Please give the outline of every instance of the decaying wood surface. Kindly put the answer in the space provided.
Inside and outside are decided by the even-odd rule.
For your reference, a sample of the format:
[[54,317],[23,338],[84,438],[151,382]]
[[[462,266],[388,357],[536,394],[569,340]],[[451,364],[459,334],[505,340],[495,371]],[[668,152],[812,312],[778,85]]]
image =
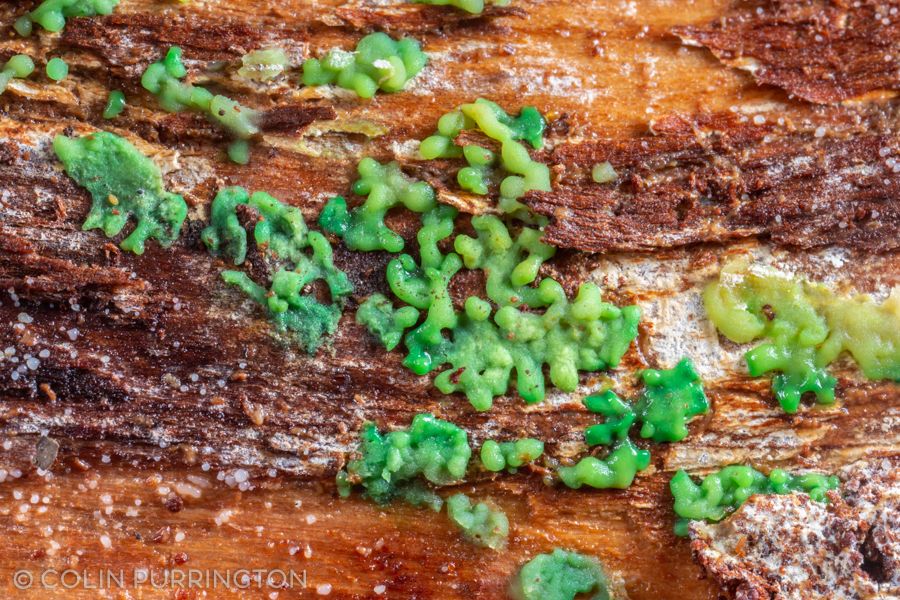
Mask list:
[[[766,381],[747,379],[740,361],[742,349],[717,338],[701,309],[699,291],[729,256],[746,254],[846,289],[882,295],[900,282],[898,250],[898,103],[886,96],[853,105],[810,105],[720,63],[704,48],[684,46],[671,29],[703,31],[734,8],[726,1],[519,1],[475,19],[441,7],[379,3],[221,0],[181,4],[149,0],[124,0],[113,16],[71,20],[63,34],[20,39],[8,27],[26,5],[0,3],[0,61],[17,52],[65,58],[72,66],[70,78],[53,85],[42,76],[12,83],[0,100],[0,348],[13,350],[0,361],[0,590],[15,598],[298,598],[329,591],[330,598],[500,598],[517,566],[535,553],[563,546],[597,555],[623,581],[630,598],[714,599],[719,592],[691,561],[688,541],[674,539],[668,479],[677,467],[699,472],[734,462],[834,470],[858,458],[899,453],[900,395],[895,384],[863,381],[850,362],[839,365],[838,406],[786,415],[776,408]],[[218,279],[223,264],[209,257],[198,240],[212,196],[224,184],[263,190],[302,209],[311,224],[328,196],[347,193],[359,157],[395,158],[448,193],[453,187],[446,165],[417,162],[414,142],[432,133],[439,115],[481,95],[511,110],[533,103],[551,118],[547,148],[536,155],[553,166],[555,192],[530,196],[531,205],[552,217],[547,239],[566,248],[544,268],[570,291],[587,278],[605,285],[609,299],[639,303],[646,313],[639,341],[616,372],[585,377],[580,392],[526,408],[518,398],[501,398],[489,413],[474,413],[464,398],[443,396],[372,342],[353,320],[354,304],[384,287],[385,255],[335,251],[357,288],[334,341],[312,358],[276,339],[258,309]],[[336,500],[332,482],[364,421],[400,427],[425,410],[465,426],[476,449],[484,439],[535,436],[549,441],[546,462],[527,473],[491,478],[473,473],[464,490],[497,501],[513,523],[510,548],[502,553],[479,550],[461,540],[444,516],[402,506],[381,509],[360,499]],[[580,406],[579,398],[610,375],[626,394],[643,366],[671,366],[683,355],[691,355],[704,377],[713,409],[681,444],[652,446],[653,464],[628,491],[570,491],[544,484],[545,467],[582,454],[581,430],[594,420]],[[103,128],[127,137],[163,167],[169,189],[184,195],[192,209],[181,240],[166,251],[151,243],[141,258],[124,253],[98,233],[79,231],[90,198],[61,172],[48,145],[56,133],[81,134]],[[432,60],[406,91],[365,102],[338,90],[301,88],[297,70],[269,85],[244,82],[234,74],[244,52],[271,45],[284,46],[295,65],[334,46],[348,47],[373,28],[417,36]],[[308,590],[111,590],[15,590],[11,577],[17,569],[162,569],[168,566],[189,569],[291,569],[308,572]],[[183,46],[191,78],[265,112],[267,126],[247,168],[228,163],[221,133],[197,115],[163,113],[139,85],[141,70],[173,44]],[[41,434],[61,444],[49,475],[40,476],[31,463]],[[110,89],[124,89],[130,105],[119,119],[105,122],[100,115]],[[609,159],[621,180],[602,186],[589,183],[590,166]],[[412,238],[415,223],[398,216],[393,225]],[[730,48],[751,30],[725,28]],[[479,283],[459,278],[456,295]],[[463,198],[454,203],[471,213],[481,210]],[[790,64],[784,52],[768,58]],[[783,35],[798,32],[782,21]]]

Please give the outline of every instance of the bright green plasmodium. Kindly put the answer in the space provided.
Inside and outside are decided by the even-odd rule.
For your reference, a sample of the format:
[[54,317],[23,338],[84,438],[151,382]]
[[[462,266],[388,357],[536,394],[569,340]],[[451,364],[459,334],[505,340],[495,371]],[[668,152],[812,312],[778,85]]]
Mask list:
[[[495,397],[506,393],[514,378],[519,395],[528,403],[540,402],[546,395],[543,365],[548,365],[551,384],[564,391],[573,391],[578,385],[578,371],[595,371],[616,366],[636,336],[640,312],[636,306],[620,308],[602,301],[599,288],[590,282],[582,285],[575,299],[570,301],[557,281],[544,278],[537,287],[531,287],[544,260],[553,254],[553,249],[539,242],[537,230],[525,228],[514,238],[502,221],[492,216],[472,218],[479,237],[458,236],[454,244],[464,257],[452,252],[443,254],[438,244],[454,235],[455,208],[440,205],[422,215],[423,226],[417,234],[420,262],[403,253],[389,263],[386,276],[392,292],[399,300],[421,311],[426,318],[404,336],[407,355],[404,364],[420,376],[447,367],[435,379],[435,386],[444,393],[463,392],[477,410],[489,410]],[[463,312],[455,310],[449,289],[452,278],[464,264],[487,271],[487,293],[499,309],[477,296],[466,299]],[[348,231],[333,225],[342,221],[326,208],[319,220],[325,230]],[[542,314],[518,308],[524,303],[531,307],[547,307]],[[369,242],[378,238],[378,232],[368,231],[364,241]],[[382,223],[383,210],[373,222]]]
[[[545,120],[535,107],[523,107],[518,117],[511,116],[495,103],[479,97],[475,102],[463,105],[457,110],[446,114],[439,120],[437,133],[421,141],[420,154],[423,159],[430,160],[440,158],[464,158],[468,165],[457,172],[457,181],[462,189],[475,194],[486,195],[494,187],[499,193],[498,207],[504,212],[531,222],[533,215],[517,200],[529,191],[551,191],[550,170],[545,164],[532,160],[523,141],[537,149],[542,147]],[[486,148],[473,144],[459,146],[455,139],[465,130],[477,130],[501,145],[499,155]]]
[[422,487],[422,479],[439,486],[456,483],[464,479],[471,453],[466,432],[457,426],[427,413],[415,415],[410,427],[382,434],[372,422],[365,424],[360,434],[359,458],[350,461],[345,469],[339,472],[337,478],[338,491],[343,496],[349,495],[354,485],[362,485],[367,496],[378,503],[384,504],[398,497],[417,505],[424,504],[438,511],[442,503],[440,497]]
[[119,90],[114,90],[109,93],[107,103],[104,109],[103,116],[104,119],[112,119],[118,116],[124,110],[126,103],[126,98],[124,93]]
[[60,135],[53,140],[54,151],[64,166],[67,174],[90,192],[93,202],[89,213],[83,225],[83,229],[102,229],[109,238],[119,234],[131,216],[137,221],[135,229],[119,244],[122,249],[139,254],[143,253],[147,239],[155,239],[164,247],[171,245],[177,238],[187,214],[187,207],[183,198],[164,189],[160,168],[125,139],[107,132],[99,132],[79,138],[70,138]]
[[28,55],[13,55],[5,64],[2,70],[0,70],[0,94],[4,93],[11,79],[15,78],[22,79],[26,78],[33,73],[35,66],[33,61]]
[[[323,337],[334,333],[341,315],[343,299],[351,293],[353,288],[345,273],[334,265],[331,245],[321,233],[309,230],[299,209],[285,204],[263,192],[250,193],[239,186],[221,190],[213,201],[209,225],[201,234],[201,238],[211,253],[231,259],[235,265],[243,265],[248,253],[247,233],[238,216],[239,207],[245,207],[254,214],[253,239],[256,249],[273,270],[278,268],[269,291],[254,282],[244,272],[226,271],[221,275],[227,283],[237,286],[266,309],[277,330],[289,333],[311,354],[317,349]],[[332,302],[325,305],[303,289],[316,280],[323,280],[328,287]]]
[[707,413],[709,406],[700,378],[689,359],[684,358],[673,369],[665,370],[646,369],[640,375],[645,387],[635,406],[635,412],[642,425],[640,432],[641,437],[651,439],[657,442],[675,442],[683,440],[688,434],[687,421],[693,417]]
[[259,116],[256,110],[243,106],[231,99],[222,95],[216,95],[204,88],[182,81],[188,72],[181,60],[182,52],[179,47],[171,47],[161,61],[151,64],[144,72],[141,79],[142,86],[157,98],[161,107],[168,112],[193,111],[205,114],[209,119],[223,128],[238,140],[248,140],[260,132],[258,125]]
[[46,69],[46,74],[51,80],[59,82],[67,77],[69,72],[69,66],[62,58],[54,57],[47,62]]
[[601,565],[596,559],[574,552],[554,548],[552,553],[538,555],[522,566],[511,586],[511,596],[517,600],[574,600],[579,597],[588,600],[609,600],[610,594],[608,581]]
[[404,331],[418,322],[419,312],[415,307],[407,306],[395,309],[389,299],[383,295],[376,293],[369,297],[357,309],[356,318],[357,322],[365,326],[372,335],[376,336],[388,351],[392,350],[397,347],[402,339]]
[[532,462],[541,456],[544,450],[544,445],[542,441],[532,438],[526,438],[507,442],[497,442],[493,440],[484,441],[480,453],[480,458],[483,465],[488,471],[497,472],[505,469],[511,473],[515,473],[519,467]]
[[342,237],[349,249],[362,251],[385,250],[389,252],[400,252],[404,246],[403,238],[388,227],[384,220],[388,210],[401,204],[413,212],[422,213],[432,209],[436,204],[434,190],[426,183],[412,180],[404,175],[398,163],[393,162],[382,165],[372,158],[364,158],[358,165],[359,178],[352,187],[354,194],[367,197],[359,207],[348,210],[346,200],[341,197],[332,198],[325,206],[319,218],[319,223],[323,230]]
[[243,56],[241,60],[242,64],[238,71],[238,75],[244,78],[256,81],[269,81],[281,75],[289,64],[289,60],[285,51],[280,48],[266,48],[253,51]]
[[720,521],[740,507],[751,496],[757,494],[788,494],[794,492],[807,493],[814,501],[827,502],[826,491],[837,489],[839,482],[838,477],[812,473],[793,475],[781,469],[775,469],[767,476],[749,466],[733,465],[706,476],[698,486],[685,471],[679,469],[670,482],[670,489],[674,499],[674,509],[679,518],[674,529],[677,535],[687,535],[687,527],[690,520]]
[[15,30],[22,36],[28,36],[32,33],[34,22],[49,32],[60,32],[65,26],[68,17],[83,17],[112,14],[115,7],[119,4],[119,0],[45,0],[37,8],[17,19],[14,25]]
[[[485,0],[410,0],[415,3],[443,6],[451,6],[462,10],[472,14],[480,14],[484,11],[485,5]],[[509,5],[509,0],[487,0],[487,4],[501,7]]]
[[782,408],[789,413],[796,413],[804,394],[813,393],[820,404],[832,404],[835,399],[836,378],[829,373],[827,366],[845,351],[853,357],[868,378],[900,381],[900,291],[896,288],[881,305],[867,296],[840,296],[823,285],[792,277],[771,269],[752,268],[744,261],[733,261],[723,268],[719,280],[711,283],[703,293],[707,313],[720,332],[734,342],[745,343],[758,339],[766,339],[764,343],[746,353],[745,358],[752,377],[776,371],[771,387]]
[[427,56],[421,49],[419,42],[407,37],[396,41],[384,33],[376,32],[362,38],[353,52],[336,49],[330,51],[320,59],[313,58],[305,61],[303,67],[302,82],[308,86],[335,84],[342,88],[352,90],[361,98],[372,98],[378,90],[386,92],[399,92],[427,63]]
[[470,499],[463,493],[452,495],[447,501],[447,511],[450,519],[462,532],[465,538],[477,545],[499,551],[505,547],[509,533],[509,520],[503,511],[484,502],[480,502],[473,505]]
[[612,448],[604,459],[591,456],[581,459],[576,465],[560,467],[557,474],[565,485],[576,488],[586,485],[597,488],[624,488],[630,486],[636,474],[649,466],[650,452],[636,447],[628,435],[634,423],[641,423],[640,436],[659,442],[679,442],[688,435],[687,422],[690,418],[708,412],[708,404],[701,382],[689,359],[683,359],[671,370],[643,370],[640,375],[645,387],[633,404],[623,400],[611,390],[586,397],[583,402],[588,411],[605,416],[604,422],[588,427],[584,433],[586,443],[590,446],[604,445]]
[[517,236],[513,238],[503,221],[493,215],[473,216],[470,223],[477,233],[477,239],[463,234],[454,239],[454,249],[460,254],[467,269],[482,269],[486,275],[486,292],[489,299],[501,306],[524,304],[532,308],[545,306],[540,290],[530,285],[536,278],[541,265],[555,254],[556,248],[540,241],[542,234],[538,229],[522,227]]

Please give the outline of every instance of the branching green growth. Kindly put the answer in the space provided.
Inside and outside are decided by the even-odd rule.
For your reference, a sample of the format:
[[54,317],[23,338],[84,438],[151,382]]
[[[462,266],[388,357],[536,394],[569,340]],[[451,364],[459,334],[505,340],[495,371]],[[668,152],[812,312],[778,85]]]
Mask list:
[[558,549],[554,549],[552,553],[538,555],[524,565],[511,585],[511,595],[517,600],[574,600],[579,597],[588,600],[609,600],[610,596],[608,580],[600,564],[596,559],[573,552]]
[[[531,221],[529,210],[518,201],[528,190],[551,191],[549,168],[545,164],[532,160],[527,149],[520,141],[526,141],[535,149],[542,147],[545,121],[535,107],[523,107],[518,117],[512,117],[496,104],[480,97],[473,103],[463,105],[457,110],[446,114],[438,121],[438,132],[422,141],[420,148],[421,158],[428,160],[439,158],[464,158],[468,164],[457,173],[457,181],[462,189],[481,195],[487,194],[493,184],[499,185],[499,208],[505,212]],[[488,149],[472,144],[463,147],[456,143],[456,139],[464,130],[477,130],[501,145],[499,157]]]
[[[410,0],[415,3],[443,6],[452,6],[472,14],[480,14],[484,11],[485,5],[485,0]],[[502,7],[509,5],[509,0],[487,0],[487,4],[495,6]]]
[[487,274],[486,291],[489,298],[499,306],[517,306],[523,303],[532,308],[543,307],[540,290],[529,285],[536,280],[541,265],[555,254],[556,248],[541,242],[541,231],[524,226],[514,240],[504,223],[493,215],[472,217],[471,222],[478,235],[477,239],[462,234],[454,239],[454,248],[461,256],[467,269],[481,269]]
[[734,342],[745,343],[761,338],[768,340],[745,355],[750,375],[757,376],[776,371],[772,386],[774,394],[786,412],[795,413],[804,394],[811,391],[821,405],[834,403],[836,379],[826,369],[845,350],[852,355],[868,378],[900,381],[900,292],[897,287],[881,305],[866,296],[848,297],[840,296],[822,285],[791,277],[777,271],[752,268],[744,262],[734,261],[724,267],[719,280],[711,283],[704,292],[704,301],[708,315],[720,332]]
[[335,84],[342,88],[352,90],[362,98],[372,98],[378,90],[386,92],[399,92],[426,65],[427,57],[416,40],[407,37],[396,42],[385,33],[377,32],[368,35],[361,39],[353,52],[336,49],[331,50],[321,59],[312,58],[305,61],[303,67],[302,82],[308,86]]
[[319,218],[319,225],[326,231],[342,237],[348,248],[362,251],[385,250],[389,252],[400,252],[404,246],[403,238],[388,228],[384,221],[388,210],[401,204],[413,212],[423,213],[436,207],[434,190],[428,184],[407,178],[402,172],[398,163],[393,162],[382,165],[372,158],[365,158],[358,165],[359,179],[353,186],[354,195],[366,196],[365,203],[349,211],[346,201],[343,197],[332,198],[325,206]]
[[[247,234],[238,217],[239,206],[251,207],[257,215],[253,231],[254,242],[261,253],[276,261],[286,261],[295,265],[303,262],[305,249],[311,245],[310,233],[299,208],[284,204],[265,192],[256,192],[252,194],[240,186],[220,190],[212,203],[210,225],[202,231],[201,238],[212,254],[232,259],[235,265],[241,265],[245,261],[247,252]],[[337,287],[345,287],[343,282]]]
[[245,55],[241,58],[242,66],[238,71],[238,75],[246,79],[257,81],[269,81],[276,78],[283,73],[285,69],[289,64],[289,60],[285,51],[280,48],[267,48],[253,51]]
[[707,413],[710,408],[699,376],[688,358],[684,358],[673,369],[667,370],[646,369],[640,374],[645,387],[635,406],[635,411],[642,424],[640,432],[641,437],[652,439],[657,442],[675,442],[683,440],[688,435],[687,422],[690,418]]
[[34,72],[35,66],[33,61],[29,56],[20,54],[11,57],[5,64],[2,70],[0,70],[0,96],[4,93],[7,88],[10,81],[14,78],[23,79],[28,77]]
[[685,471],[679,470],[670,481],[670,489],[674,499],[674,510],[680,518],[675,527],[676,535],[687,535],[687,527],[690,520],[720,521],[740,507],[751,496],[757,494],[787,494],[795,492],[807,493],[813,500],[820,502],[827,501],[826,492],[837,489],[839,482],[838,477],[812,473],[793,475],[781,469],[775,469],[767,476],[749,466],[733,465],[706,476],[698,486]]
[[[227,283],[237,286],[265,308],[279,332],[290,332],[310,354],[316,351],[324,336],[334,333],[341,315],[343,300],[354,289],[345,273],[334,265],[331,245],[321,233],[308,230],[300,209],[285,204],[263,192],[248,193],[244,188],[233,187],[221,190],[213,201],[209,226],[202,231],[201,238],[211,253],[232,259],[236,266],[245,263],[248,248],[247,233],[238,216],[239,207],[247,207],[256,213],[256,221],[253,230],[254,241],[258,250],[273,267],[292,266],[293,272],[282,268],[277,272],[268,291],[240,271],[226,271],[221,275]],[[325,305],[304,289],[317,279],[327,283],[332,302]]]
[[188,72],[181,61],[182,53],[180,47],[171,47],[163,59],[150,65],[143,74],[141,80],[142,86],[157,98],[162,108],[169,112],[178,112],[188,110],[202,113],[239,140],[247,140],[258,134],[260,130],[257,123],[259,118],[257,111],[241,105],[235,101],[222,95],[216,95],[204,88],[182,81]]
[[501,550],[506,546],[509,530],[508,518],[502,510],[494,508],[483,501],[473,505],[467,495],[459,493],[452,496],[447,500],[447,509],[449,518],[463,533],[464,537],[477,545],[495,550]]
[[589,446],[602,445],[610,445],[617,441],[625,440],[636,417],[635,413],[631,405],[623,401],[612,390],[608,390],[603,393],[586,397],[583,402],[585,406],[590,412],[600,414],[606,417],[605,422],[588,427],[585,431],[585,441]]
[[406,329],[415,325],[419,317],[419,311],[411,305],[395,309],[389,299],[383,295],[375,293],[359,306],[356,315],[357,322],[365,326],[372,335],[376,336],[388,351],[393,350],[400,342]]
[[561,481],[568,487],[578,489],[584,485],[599,489],[606,489],[610,488],[625,489],[631,485],[637,473],[647,468],[650,461],[650,451],[637,448],[629,438],[616,443],[612,450],[604,460],[589,456],[581,459],[576,465],[560,467],[558,473]]
[[497,472],[505,469],[511,473],[515,473],[517,469],[535,460],[541,456],[544,450],[544,445],[542,441],[532,438],[526,438],[513,441],[499,443],[493,440],[486,440],[482,446],[480,453],[481,462],[488,471]]
[[118,236],[131,216],[137,220],[136,228],[120,244],[122,249],[139,254],[144,252],[146,239],[155,239],[164,247],[171,245],[177,238],[187,214],[187,206],[182,197],[164,190],[160,169],[125,139],[107,132],[99,132],[75,139],[59,135],[54,139],[53,148],[69,176],[90,192],[93,200],[91,209],[83,225],[83,230],[101,228],[108,237]]
[[32,33],[34,22],[49,32],[60,32],[65,26],[68,17],[85,17],[99,15],[110,15],[121,0],[45,0],[38,7],[15,21],[14,28],[19,34],[26,37]]
[[368,422],[361,431],[360,458],[351,460],[337,478],[338,490],[342,496],[348,496],[354,485],[360,485],[366,490],[366,495],[376,502],[383,504],[397,498],[411,500],[420,505],[424,497],[435,510],[440,509],[440,497],[424,495],[419,479],[423,478],[434,485],[441,486],[458,482],[464,477],[471,454],[466,432],[454,424],[438,419],[427,412],[415,416],[409,429],[403,429],[384,434],[380,433],[374,424]]

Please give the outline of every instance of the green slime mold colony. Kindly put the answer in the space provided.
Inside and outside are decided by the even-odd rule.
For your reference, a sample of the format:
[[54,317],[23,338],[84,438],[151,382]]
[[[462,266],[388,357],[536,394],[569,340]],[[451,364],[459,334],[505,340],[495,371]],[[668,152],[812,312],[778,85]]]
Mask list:
[[551,553],[538,555],[522,566],[511,587],[511,595],[518,600],[573,600],[577,597],[589,600],[609,600],[610,594],[606,576],[600,564],[596,559],[573,552],[556,549]]
[[823,502],[827,500],[826,492],[837,488],[839,484],[838,477],[812,473],[801,475],[792,475],[781,469],[775,469],[767,476],[749,466],[733,465],[706,476],[698,486],[685,471],[679,470],[670,482],[670,489],[674,499],[674,510],[680,518],[675,527],[676,534],[683,536],[688,534],[687,528],[689,520],[704,520],[715,522],[722,520],[739,507],[751,496],[757,494],[788,494],[794,492],[805,492],[815,501]]
[[498,472],[505,469],[511,473],[515,473],[519,467],[532,462],[541,456],[544,450],[544,445],[542,441],[531,438],[527,438],[519,440],[499,443],[493,440],[488,440],[483,443],[480,453],[481,462],[486,469],[493,472]]
[[451,496],[447,501],[447,511],[450,519],[463,533],[464,537],[476,545],[497,550],[503,549],[506,545],[509,532],[509,523],[506,514],[484,502],[480,502],[474,505],[466,495],[461,493]]
[[22,36],[29,36],[32,32],[34,22],[50,32],[59,32],[64,28],[68,17],[82,17],[111,14],[120,0],[45,0],[37,8],[18,19],[14,25],[15,30]]
[[466,431],[453,424],[439,419],[430,414],[424,413],[415,416],[409,428],[381,434],[373,423],[367,423],[361,431],[360,458],[350,461],[345,470],[338,474],[337,481],[340,494],[346,497],[354,485],[361,485],[369,498],[380,504],[386,503],[395,498],[401,498],[415,504],[426,504],[437,510],[441,505],[441,499],[434,494],[423,489],[417,479],[421,477],[435,485],[441,486],[459,482],[465,475],[471,454]]
[[[243,188],[236,187],[220,190],[212,204],[210,225],[200,235],[211,253],[232,259],[235,265],[243,264],[248,253],[247,233],[236,214],[240,206],[248,207],[258,214],[253,230],[256,247],[266,261],[277,271],[268,290],[251,280],[249,276],[239,271],[223,271],[222,279],[236,286],[266,309],[278,332],[290,332],[309,353],[315,352],[324,336],[335,333],[342,311],[342,300],[352,292],[353,288],[345,273],[334,266],[331,244],[320,232],[309,231],[299,209],[284,204],[266,193],[258,192],[251,195]],[[332,300],[332,304],[323,304],[304,289],[315,280],[325,280]],[[284,268],[289,264],[292,270]]]
[[143,254],[147,239],[155,239],[164,247],[171,245],[177,238],[187,213],[187,207],[183,198],[164,189],[160,169],[125,139],[107,132],[98,132],[76,139],[59,136],[54,139],[53,148],[69,176],[90,192],[93,200],[91,209],[82,228],[86,230],[100,228],[109,237],[119,234],[132,215],[137,221],[135,229],[119,244],[123,250]]
[[368,35],[361,39],[353,52],[336,49],[331,50],[321,59],[312,58],[304,61],[302,81],[305,85],[312,86],[335,84],[342,88],[352,90],[361,98],[372,98],[378,90],[386,92],[399,92],[427,63],[427,55],[421,51],[419,42],[407,37],[396,42],[385,33],[377,32]]
[[[485,0],[411,0],[415,3],[443,6],[452,6],[472,14],[480,14],[484,11],[485,5]],[[509,0],[488,0],[488,3],[495,6],[509,6]]]
[[575,465],[560,467],[557,472],[564,485],[577,489],[584,485],[596,488],[626,488],[630,486],[637,472],[647,468],[650,461],[650,451],[637,448],[628,435],[634,422],[641,421],[640,436],[658,441],[674,442],[683,440],[688,434],[686,425],[688,418],[708,412],[708,403],[699,377],[688,359],[682,359],[675,368],[668,370],[645,370],[640,374],[645,386],[634,405],[625,402],[610,390],[584,398],[583,402],[588,410],[606,417],[605,422],[588,427],[585,431],[585,441],[589,446],[602,445],[613,446],[605,459],[589,456],[582,459]]
[[745,354],[750,375],[759,376],[776,370],[771,389],[787,413],[797,413],[802,396],[808,392],[814,393],[819,404],[834,403],[836,379],[826,368],[844,351],[852,355],[867,378],[900,381],[900,293],[897,289],[880,305],[867,296],[843,297],[818,284],[793,278],[773,270],[751,269],[744,261],[732,261],[722,269],[719,280],[711,283],[705,290],[704,301],[707,313],[720,332],[734,342],[745,343],[761,338],[769,340]]

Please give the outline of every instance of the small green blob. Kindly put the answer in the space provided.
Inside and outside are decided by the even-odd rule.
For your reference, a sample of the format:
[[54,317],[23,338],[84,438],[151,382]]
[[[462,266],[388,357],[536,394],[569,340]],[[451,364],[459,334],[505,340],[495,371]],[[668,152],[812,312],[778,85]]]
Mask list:
[[401,341],[405,330],[415,325],[419,317],[419,312],[415,307],[407,306],[395,309],[390,300],[383,295],[375,293],[359,306],[356,315],[357,322],[365,326],[372,335],[376,336],[388,351],[393,350]]
[[707,313],[720,332],[734,342],[745,343],[761,338],[767,341],[745,354],[750,375],[758,376],[774,371],[773,392],[786,413],[796,413],[804,394],[811,391],[819,404],[832,404],[835,399],[836,378],[827,371],[827,366],[845,351],[854,358],[867,378],[900,381],[900,288],[895,288],[887,299],[880,304],[867,296],[843,297],[823,285],[792,277],[771,269],[753,268],[744,261],[732,261],[723,267],[719,280],[709,284],[703,294]]
[[616,444],[606,458],[601,459],[591,456],[583,458],[573,466],[563,466],[558,469],[559,478],[567,487],[578,489],[585,485],[598,489],[627,489],[632,483],[637,473],[647,468],[650,462],[650,455],[649,451],[636,447],[631,440],[626,438]]
[[608,161],[596,164],[592,167],[592,180],[601,184],[615,181],[618,177],[618,175],[610,163]]
[[69,66],[63,59],[56,57],[47,62],[46,69],[46,75],[52,80],[57,82],[61,81],[67,77],[69,72]]
[[111,14],[121,0],[45,0],[37,8],[17,19],[14,25],[15,30],[22,36],[27,37],[32,33],[34,22],[49,32],[60,32],[65,26],[68,17],[84,17]]
[[243,65],[238,71],[238,75],[249,80],[265,82],[274,79],[283,73],[289,62],[286,52],[280,48],[268,48],[253,51],[243,56],[241,60]]
[[26,78],[32,74],[35,68],[33,60],[28,55],[13,55],[6,63],[0,73],[0,96],[4,93],[11,79],[15,78],[22,79]]
[[750,496],[758,494],[787,494],[795,492],[807,493],[814,501],[827,502],[827,492],[839,488],[838,477],[812,473],[793,475],[781,469],[775,469],[767,476],[749,466],[732,465],[706,476],[698,486],[685,471],[679,470],[670,481],[670,490],[674,498],[674,510],[680,518],[676,525],[676,534],[682,536],[687,535],[687,525],[690,520],[720,521],[740,507]]
[[524,565],[511,585],[511,596],[517,600],[574,600],[579,597],[588,600],[610,600],[609,584],[602,567],[596,559],[574,552],[554,548],[552,553],[538,555]]
[[103,119],[112,119],[118,116],[124,109],[126,105],[126,98],[123,92],[119,90],[114,90],[109,93],[107,102],[103,114]]
[[[409,429],[402,429],[383,434],[371,423],[365,424],[360,435],[359,458],[349,461],[345,470],[338,473],[338,488],[342,495],[347,496],[354,485],[361,485],[369,498],[382,505],[396,498],[423,497],[419,479],[423,478],[434,485],[442,486],[459,482],[465,475],[471,454],[466,432],[457,426],[427,413],[422,413],[415,416]],[[430,506],[440,508],[440,499],[431,498]],[[416,490],[413,496],[409,496],[410,489]]]
[[182,50],[178,47],[171,47],[163,59],[150,65],[143,74],[141,80],[142,86],[157,98],[162,108],[169,112],[177,112],[189,110],[206,114],[208,118],[222,127],[238,139],[246,140],[259,133],[258,121],[259,117],[258,112],[221,95],[215,95],[204,88],[182,81],[187,73],[182,61]]
[[[485,0],[410,0],[414,3],[442,6],[451,6],[472,14],[479,14],[483,13],[485,6]],[[493,6],[504,7],[509,5],[509,0],[487,0],[488,4]]]
[[155,239],[164,247],[170,246],[177,238],[187,214],[187,205],[181,196],[165,191],[160,169],[125,139],[107,132],[99,132],[75,139],[59,135],[53,141],[54,151],[64,166],[67,174],[90,192],[93,200],[91,209],[83,225],[84,230],[99,228],[109,237],[119,234],[132,215],[137,221],[136,228],[119,244],[122,249],[139,254],[143,254],[146,240]]
[[233,162],[240,165],[245,165],[249,163],[250,157],[250,148],[249,143],[245,140],[236,140],[229,145],[227,152],[229,159]]
[[320,59],[314,58],[306,60],[303,65],[302,82],[308,86],[335,84],[342,88],[352,90],[362,98],[372,98],[378,90],[386,92],[399,92],[427,63],[427,56],[421,49],[419,42],[407,37],[396,42],[385,33],[376,32],[362,38],[353,52],[336,49],[330,51]]
[[635,406],[635,411],[639,420],[643,423],[640,432],[641,437],[652,439],[657,442],[675,442],[683,440],[688,435],[687,422],[690,418],[707,413],[709,406],[701,380],[689,358],[684,358],[673,369],[665,370],[647,369],[640,374],[645,387]]
[[487,470],[494,472],[498,472],[504,469],[511,473],[515,473],[519,467],[532,462],[541,456],[544,450],[544,445],[542,441],[532,438],[526,438],[513,441],[499,443],[493,440],[486,440],[481,448],[480,455],[482,463]]
[[464,494],[459,493],[452,496],[447,500],[447,509],[450,520],[462,531],[465,538],[476,545],[496,550],[501,550],[506,546],[509,530],[508,518],[504,512],[482,501],[472,506],[471,500]]
[[372,158],[364,158],[358,165],[359,178],[353,186],[354,194],[367,197],[362,205],[348,211],[346,200],[341,197],[332,198],[325,206],[319,218],[319,225],[326,231],[342,237],[348,248],[363,251],[384,250],[395,253],[401,251],[405,245],[403,238],[388,227],[384,220],[389,209],[401,205],[414,212],[422,213],[431,210],[436,204],[434,190],[428,184],[410,179],[403,174],[398,163],[393,162],[382,165]]

